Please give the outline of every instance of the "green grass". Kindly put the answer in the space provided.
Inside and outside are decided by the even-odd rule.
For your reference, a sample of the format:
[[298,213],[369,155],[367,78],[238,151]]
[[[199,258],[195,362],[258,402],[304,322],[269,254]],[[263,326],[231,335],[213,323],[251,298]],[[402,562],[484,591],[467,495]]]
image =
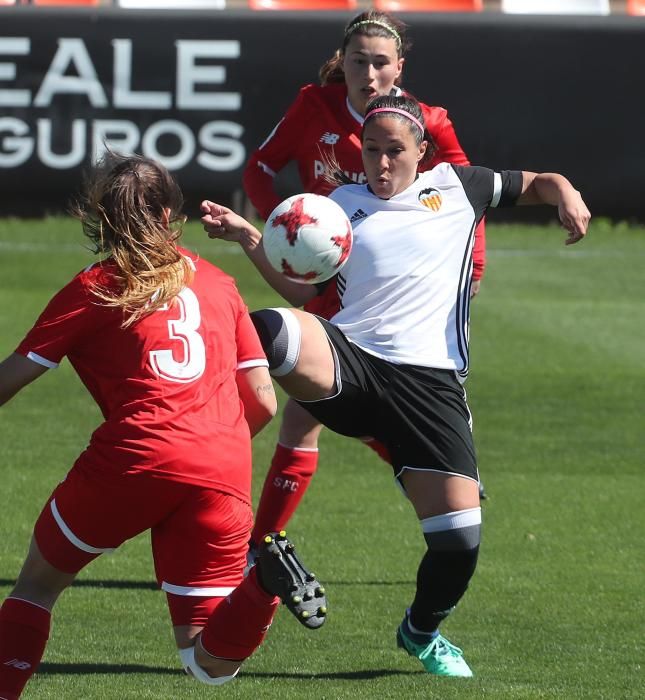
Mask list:
[[[143,535],[89,566],[57,605],[51,639],[41,670],[29,685],[23,697],[79,699],[176,698],[370,698],[615,699],[643,697],[645,607],[643,600],[645,356],[645,230],[598,222],[585,242],[567,249],[557,228],[488,225],[488,271],[472,313],[472,368],[468,388],[481,471],[490,498],[484,505],[483,542],[478,570],[467,595],[443,628],[448,638],[463,647],[477,677],[469,681],[438,679],[423,675],[417,662],[394,649],[394,631],[414,591],[416,566],[425,546],[414,516],[393,483],[389,468],[360,444],[324,432],[321,445],[321,468],[289,528],[304,556],[327,584],[331,612],[326,627],[310,634],[281,610],[262,648],[247,662],[239,679],[219,691],[187,680],[179,671],[163,594],[153,589],[148,539]],[[62,478],[99,420],[98,412],[66,362],[25,391],[0,411],[0,595],[7,592],[19,569],[36,516],[52,488]],[[90,261],[76,225],[62,218],[35,222],[0,220],[0,356],[10,353],[53,292]],[[187,229],[186,244],[234,274],[251,309],[278,303],[234,245],[211,242],[194,223]],[[277,419],[255,440],[255,498],[270,460],[278,425]]]

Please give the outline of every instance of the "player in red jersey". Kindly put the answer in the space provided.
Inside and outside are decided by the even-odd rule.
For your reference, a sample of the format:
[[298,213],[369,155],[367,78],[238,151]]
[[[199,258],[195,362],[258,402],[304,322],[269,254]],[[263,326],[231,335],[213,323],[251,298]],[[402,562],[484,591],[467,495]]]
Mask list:
[[[52,608],[58,597],[87,563],[150,528],[157,581],[166,593],[182,664],[192,675],[209,684],[220,684],[234,677],[242,663],[261,643],[283,591],[284,563],[299,565],[283,536],[267,537],[258,572],[242,578],[251,523],[251,439],[278,410],[265,356],[247,310],[231,277],[179,246],[182,198],[178,187],[164,168],[149,159],[108,154],[96,171],[75,211],[96,251],[108,257],[77,274],[51,301],[13,354],[0,363],[0,405],[66,356],[102,411],[104,419],[62,483],[58,485],[37,520],[29,552],[14,588],[0,609],[0,699],[15,700],[38,665],[47,643]],[[319,626],[326,610],[307,610],[307,627]],[[294,614],[302,614],[302,608],[286,602]]]
[[[366,104],[375,96],[404,93],[399,87],[406,53],[410,45],[402,22],[388,14],[371,10],[354,17],[346,26],[342,47],[320,70],[321,85],[306,85],[268,138],[252,155],[244,171],[244,187],[251,201],[265,220],[280,200],[273,183],[274,176],[290,162],[295,160],[304,190],[327,195],[333,187],[325,176],[325,162],[333,158],[349,178],[360,184],[366,181],[361,154],[360,137]],[[278,442],[256,514],[256,523],[252,536],[252,544],[268,529],[283,528],[298,506],[317,468],[318,456],[318,438],[323,426],[291,399],[285,406]],[[436,150],[432,158],[422,164],[420,170],[425,172],[444,160],[461,166],[470,164],[459,143],[445,108],[420,103],[427,129],[435,144]],[[305,306],[306,310],[328,319],[339,310],[339,302],[335,284],[329,284],[322,293]],[[483,219],[476,230],[473,269],[472,294],[478,290],[485,263],[485,235]],[[386,449],[375,440],[368,444],[385,460],[390,461]]]

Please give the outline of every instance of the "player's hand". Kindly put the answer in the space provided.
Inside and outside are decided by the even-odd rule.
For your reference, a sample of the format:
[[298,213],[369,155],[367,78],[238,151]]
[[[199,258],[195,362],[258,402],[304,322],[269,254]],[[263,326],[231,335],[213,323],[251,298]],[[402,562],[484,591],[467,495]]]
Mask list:
[[568,233],[568,237],[565,241],[565,245],[570,245],[579,241],[586,235],[591,215],[580,194],[575,189],[571,189],[562,194],[558,207],[558,214],[562,225]]
[[252,255],[257,250],[262,238],[262,234],[252,224],[229,208],[205,199],[200,206],[203,215],[200,219],[206,232],[210,238],[225,240],[239,243],[247,254]]
[[481,285],[481,280],[475,280],[473,279],[471,283],[470,297],[471,299],[473,298],[479,293]]
[[204,200],[200,206],[202,213],[201,221],[205,230],[210,238],[217,238],[229,241],[240,242],[240,237],[250,225],[245,219],[237,214],[227,207],[218,204],[209,200]]

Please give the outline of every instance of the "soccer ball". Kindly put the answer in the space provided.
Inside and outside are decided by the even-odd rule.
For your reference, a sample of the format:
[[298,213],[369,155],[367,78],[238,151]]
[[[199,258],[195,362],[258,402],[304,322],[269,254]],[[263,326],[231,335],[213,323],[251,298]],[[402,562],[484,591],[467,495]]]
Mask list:
[[352,246],[352,228],[349,220],[342,208],[328,197],[309,193],[290,196],[277,206],[267,219],[263,233],[263,244],[266,255],[272,267],[291,280],[299,283],[314,284],[328,280],[340,270],[348,259]]

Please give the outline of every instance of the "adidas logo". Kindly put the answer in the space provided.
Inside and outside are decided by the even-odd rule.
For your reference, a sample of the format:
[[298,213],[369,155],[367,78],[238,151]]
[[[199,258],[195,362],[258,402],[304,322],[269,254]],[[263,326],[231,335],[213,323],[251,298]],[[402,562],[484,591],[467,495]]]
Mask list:
[[368,216],[363,210],[359,208],[356,212],[354,212],[350,218],[350,223],[354,223],[365,218]]

